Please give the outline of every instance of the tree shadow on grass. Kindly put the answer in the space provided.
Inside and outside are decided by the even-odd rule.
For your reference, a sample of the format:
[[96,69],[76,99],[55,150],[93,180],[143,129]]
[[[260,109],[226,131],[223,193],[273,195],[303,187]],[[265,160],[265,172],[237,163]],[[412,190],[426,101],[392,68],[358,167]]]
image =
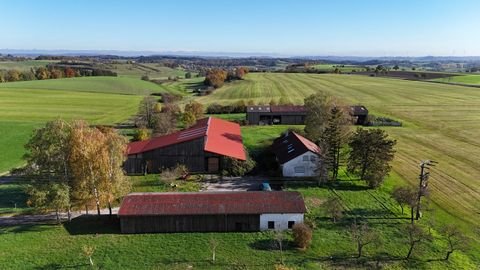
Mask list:
[[120,223],[118,217],[114,215],[114,216],[103,215],[99,216],[95,215],[83,215],[73,219],[69,222],[63,224],[64,228],[68,231],[70,235],[89,235],[93,234],[97,235],[102,234],[120,234]]
[[4,233],[18,233],[37,232],[41,232],[49,229],[49,226],[57,226],[59,225],[54,225],[50,223],[45,223],[43,224],[26,224],[22,225],[6,226],[2,228],[0,228],[0,235]]
[[[278,245],[277,241],[276,241],[272,239],[261,239],[263,240],[258,240],[254,242],[249,244],[250,248],[257,250],[270,251],[279,251]],[[282,248],[285,252],[285,250],[296,250],[294,242],[289,240],[285,240],[284,239]]]
[[91,268],[90,264],[86,264],[68,265],[63,265],[56,263],[50,263],[45,265],[36,267],[32,269],[39,270],[46,270],[65,269],[79,269],[83,268],[87,269],[91,269]]

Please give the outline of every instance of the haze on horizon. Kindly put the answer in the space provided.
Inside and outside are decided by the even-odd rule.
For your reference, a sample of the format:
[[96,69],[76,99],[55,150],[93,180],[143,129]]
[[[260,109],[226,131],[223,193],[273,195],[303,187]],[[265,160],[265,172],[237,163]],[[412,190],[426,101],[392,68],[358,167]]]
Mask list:
[[480,56],[480,36],[475,34],[480,27],[480,2],[472,0],[444,1],[427,0],[381,1],[377,0],[329,2],[308,0],[291,1],[283,0],[246,1],[196,0],[170,1],[63,1],[3,0],[2,7],[0,49],[38,50],[100,50],[174,52],[227,52],[261,54],[273,54],[289,56],[324,55],[347,56]]

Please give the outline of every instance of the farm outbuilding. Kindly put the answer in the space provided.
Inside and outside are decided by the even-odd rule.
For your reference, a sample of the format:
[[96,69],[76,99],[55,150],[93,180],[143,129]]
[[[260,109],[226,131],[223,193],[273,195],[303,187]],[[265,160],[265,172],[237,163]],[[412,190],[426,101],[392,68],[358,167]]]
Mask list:
[[[307,109],[303,106],[290,105],[272,106],[264,105],[266,106],[246,106],[246,119],[250,125],[275,125],[279,124],[286,125],[304,125],[307,114]],[[355,125],[363,125],[367,123],[368,111],[366,107],[362,105],[356,105],[354,106],[350,106],[350,114],[353,119]]]
[[354,124],[359,125],[363,125],[367,124],[368,118],[368,110],[365,106],[361,105],[350,106],[350,115],[352,116]]
[[291,228],[295,223],[302,223],[306,209],[301,193],[284,191],[272,192],[253,191],[245,192],[205,192],[183,193],[132,193],[124,198],[118,213],[122,233],[143,233],[198,232],[251,232],[270,229],[275,230],[283,230]]
[[274,140],[273,144],[271,146],[271,150],[275,155],[277,160],[280,165],[282,171],[282,175],[286,177],[309,177],[316,176],[320,173],[318,169],[321,163],[321,150],[317,145],[306,138],[294,132],[289,131],[282,136]]
[[186,166],[190,172],[199,172],[216,173],[222,170],[224,157],[229,157],[241,160],[246,160],[246,155],[243,145],[240,127],[238,124],[216,118],[211,117],[198,120],[196,124],[187,129],[167,135],[153,138],[149,140],[130,143],[127,148],[128,158],[124,165],[125,171],[129,174],[157,173],[166,168],[171,168],[181,164]]
[[249,124],[254,125],[270,125],[274,124],[291,125],[301,125],[305,124],[305,120],[307,112],[304,106],[283,105],[285,106],[247,106],[246,109],[246,117]]

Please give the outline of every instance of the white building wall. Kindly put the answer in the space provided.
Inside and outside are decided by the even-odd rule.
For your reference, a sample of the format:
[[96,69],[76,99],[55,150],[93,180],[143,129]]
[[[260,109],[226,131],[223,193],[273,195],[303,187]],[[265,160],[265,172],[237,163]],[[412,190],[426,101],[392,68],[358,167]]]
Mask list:
[[307,177],[316,176],[320,173],[317,170],[319,163],[319,156],[315,153],[309,151],[287,162],[282,165],[282,172],[283,176],[288,177]]
[[288,229],[288,222],[290,221],[294,221],[296,225],[298,223],[303,223],[304,219],[304,214],[302,213],[289,213],[287,214],[261,214],[260,217],[260,229],[261,231],[268,230],[268,223],[269,221],[273,221],[275,226],[274,230],[279,230],[279,231]]

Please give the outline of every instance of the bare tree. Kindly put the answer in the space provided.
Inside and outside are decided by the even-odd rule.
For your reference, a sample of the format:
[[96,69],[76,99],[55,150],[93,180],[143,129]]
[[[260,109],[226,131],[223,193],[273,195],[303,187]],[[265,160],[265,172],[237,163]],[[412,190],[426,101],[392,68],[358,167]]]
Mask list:
[[350,231],[353,241],[356,243],[357,247],[357,258],[361,257],[363,253],[363,248],[368,245],[375,245],[375,246],[380,244],[380,239],[378,233],[370,228],[367,223],[365,223],[357,224],[355,221],[350,227]]
[[283,250],[283,246],[285,238],[285,235],[283,231],[276,231],[275,234],[274,238],[277,246],[280,252],[280,259],[282,266],[284,263]]
[[340,199],[336,197],[330,197],[324,204],[326,210],[329,215],[334,223],[343,216],[343,207],[342,207]]
[[405,230],[408,237],[409,250],[406,256],[407,261],[411,256],[415,247],[422,242],[426,241],[430,241],[433,239],[432,238],[431,234],[422,229],[419,225],[411,224],[406,226]]
[[444,226],[440,231],[446,238],[448,245],[448,249],[445,257],[444,260],[449,260],[450,255],[455,251],[464,251],[468,249],[470,245],[469,240],[458,228],[456,225],[452,224],[447,224],[449,225]]

